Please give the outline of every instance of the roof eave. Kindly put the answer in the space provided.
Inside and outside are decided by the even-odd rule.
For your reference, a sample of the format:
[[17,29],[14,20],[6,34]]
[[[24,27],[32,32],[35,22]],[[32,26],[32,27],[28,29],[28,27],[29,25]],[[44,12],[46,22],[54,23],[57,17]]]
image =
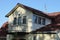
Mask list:
[[[5,17],[9,17],[19,6],[23,8],[27,8],[29,10],[33,12],[35,11],[38,12],[36,13],[37,14],[37,13],[42,13],[40,15],[46,17],[50,19],[50,17],[47,14],[45,14],[42,11],[37,10],[33,8],[24,5],[19,3]],[[39,15],[39,14],[38,15]]]

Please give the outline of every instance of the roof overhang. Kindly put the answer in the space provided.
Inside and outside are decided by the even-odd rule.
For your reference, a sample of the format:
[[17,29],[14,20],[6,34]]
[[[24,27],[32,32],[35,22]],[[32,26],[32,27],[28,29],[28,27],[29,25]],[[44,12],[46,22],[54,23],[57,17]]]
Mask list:
[[31,32],[31,34],[56,34],[58,32],[56,31],[39,31],[35,32]]
[[35,14],[41,16],[46,17],[51,19],[48,15],[43,12],[30,7],[24,5],[19,3],[17,3],[17,5],[4,17],[8,17],[19,7],[21,7],[31,11]]

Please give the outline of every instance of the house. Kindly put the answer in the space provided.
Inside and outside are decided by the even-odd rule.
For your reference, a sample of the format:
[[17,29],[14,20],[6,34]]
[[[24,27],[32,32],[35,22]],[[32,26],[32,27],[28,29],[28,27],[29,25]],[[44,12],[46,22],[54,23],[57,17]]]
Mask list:
[[[58,12],[47,14],[43,12],[30,7],[26,6],[22,4],[18,3],[6,16],[9,20],[8,21],[8,26],[5,32],[7,31],[6,35],[5,33],[6,36],[6,40],[59,40],[60,39],[59,35],[60,35],[59,29],[60,31],[60,26],[59,28],[60,24],[59,25],[60,21],[60,14],[59,16],[60,12]],[[6,27],[6,26],[5,25],[5,27]]]
[[[49,16],[45,14],[41,11],[31,8],[22,4],[19,4],[19,3],[5,16],[9,18],[8,22],[9,26],[8,24],[8,29],[7,40],[10,40],[8,39],[13,40],[11,39],[15,40],[15,38],[21,40],[22,39],[29,40],[28,39],[27,37],[29,36],[30,32],[40,28],[46,25],[51,24],[51,21]],[[11,37],[11,38],[10,39],[10,37]],[[21,38],[21,39],[20,39],[20,38]]]

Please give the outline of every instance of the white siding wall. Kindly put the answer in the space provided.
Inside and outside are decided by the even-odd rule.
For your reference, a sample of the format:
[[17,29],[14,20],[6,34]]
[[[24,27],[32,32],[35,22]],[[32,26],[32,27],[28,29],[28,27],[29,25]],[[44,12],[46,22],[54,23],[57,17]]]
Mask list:
[[[40,16],[37,17],[45,18],[45,25],[33,23],[32,28],[32,30],[35,30],[45,26],[46,25],[51,24],[51,20],[47,18]],[[34,15],[34,14],[33,13],[33,15]],[[34,16],[33,17],[34,19]],[[34,21],[34,20],[33,19],[33,21]],[[41,21],[42,21],[42,20],[41,19]]]
[[[28,10],[21,7],[18,7],[15,11],[14,13],[9,16],[9,29],[7,30],[13,30],[11,31],[16,30],[22,31],[22,28],[24,27],[28,30],[25,32],[30,32],[31,31],[32,23],[32,12],[31,12]],[[19,26],[14,25],[13,27],[10,25],[13,25],[13,21],[14,17],[19,17],[16,15],[20,14],[22,16],[20,17],[27,16],[27,22],[26,26]]]
[[[21,7],[19,7],[15,10],[15,12],[9,16],[9,29],[8,30],[18,30],[18,31],[22,31],[23,28],[25,27],[26,30],[26,32],[31,32],[32,30],[35,30],[39,28],[45,26],[45,25],[35,24],[35,23],[33,23],[34,20],[33,20],[33,13],[30,11]],[[27,16],[27,24],[25,26],[17,26],[15,25],[13,26],[13,20],[14,20],[14,17],[19,17],[17,15],[20,14],[22,18],[23,16]],[[46,18],[46,25],[50,24],[51,23],[51,20]],[[12,25],[12,26],[11,25]],[[12,27],[13,26],[13,27]]]
[[51,19],[47,19],[46,17],[46,25],[51,24]]

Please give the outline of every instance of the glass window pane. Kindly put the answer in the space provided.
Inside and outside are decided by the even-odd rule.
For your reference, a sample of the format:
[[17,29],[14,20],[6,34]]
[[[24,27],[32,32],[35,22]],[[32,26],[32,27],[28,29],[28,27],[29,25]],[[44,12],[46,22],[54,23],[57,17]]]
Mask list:
[[41,17],[38,17],[38,24],[41,24]]
[[45,25],[45,18],[42,18],[42,25]]
[[13,23],[15,26],[16,24],[17,20],[16,22],[17,18],[15,16]]
[[36,36],[34,36],[33,40],[36,40]]
[[23,16],[23,24],[26,24],[26,16]]
[[33,15],[33,19],[34,23],[37,23],[37,16]]
[[21,23],[21,17],[18,17],[18,25],[22,24]]

